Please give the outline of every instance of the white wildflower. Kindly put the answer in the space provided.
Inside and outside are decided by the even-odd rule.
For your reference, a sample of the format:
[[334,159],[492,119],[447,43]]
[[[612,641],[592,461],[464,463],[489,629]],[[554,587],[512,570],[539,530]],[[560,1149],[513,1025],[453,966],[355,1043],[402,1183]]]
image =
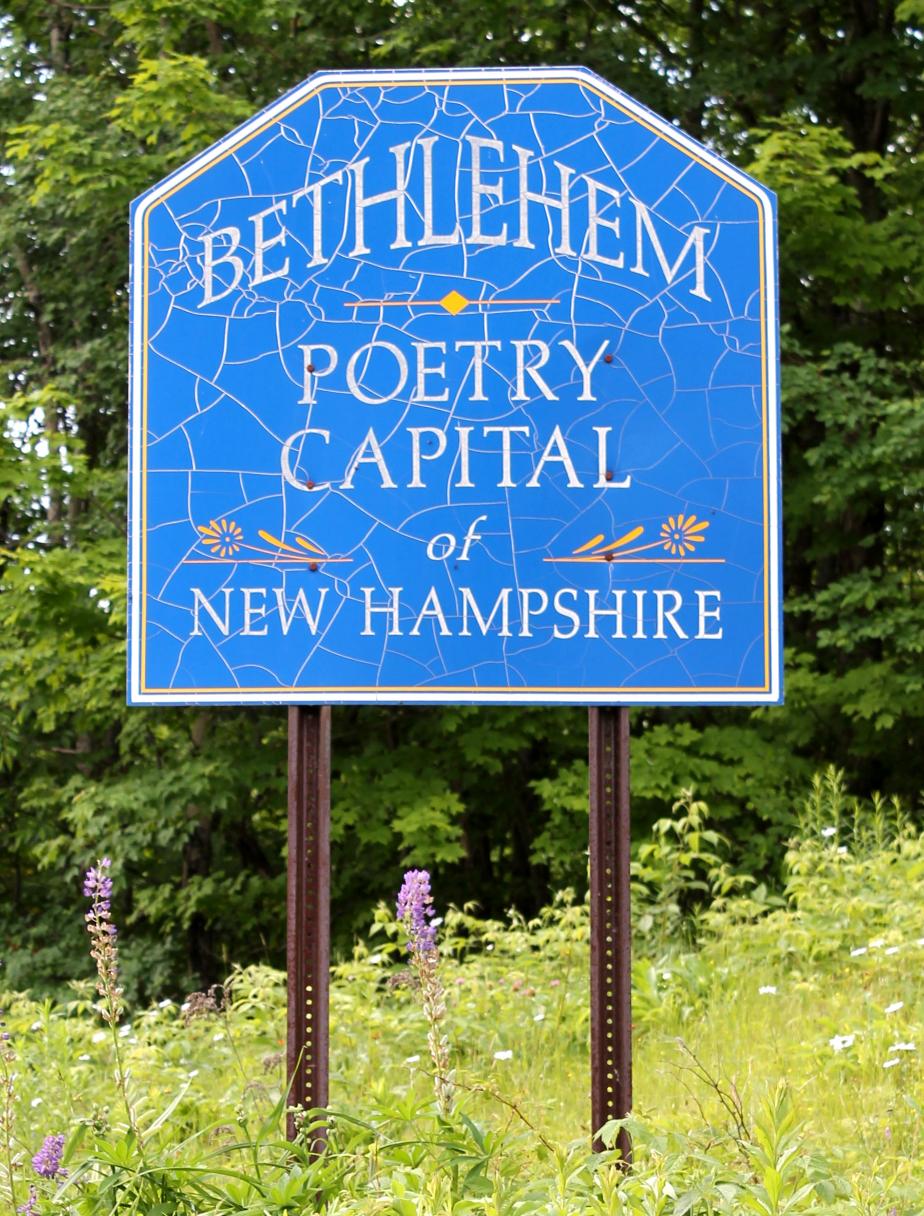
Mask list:
[[381,963],[383,958],[382,953],[375,953],[370,955],[367,962],[371,965],[377,965]]
[[416,1063],[420,1061],[420,1054],[417,1054],[406,1057],[405,1063],[410,1064]]
[[78,1059],[79,1062],[87,1062],[91,1060],[91,1055],[84,1053],[79,1056]]
[[839,846],[837,850],[838,855],[847,855],[848,851],[847,846]]
[[836,835],[837,829],[835,826],[827,826],[821,830],[822,837],[828,839]]
[[877,938],[869,941],[869,949],[878,949],[885,945],[885,940],[881,938]]
[[777,987],[774,985],[765,985],[760,987],[758,991],[760,995],[777,995],[778,991]]
[[199,1075],[199,1069],[193,1069],[188,1072],[187,1075],[190,1079],[194,1078]]
[[885,1069],[891,1068],[897,1066],[901,1062],[899,1058],[889,1058],[883,1063],[882,1067]]
[[224,1032],[219,1031],[212,1036],[212,1042],[218,1042],[222,1041],[225,1037]]
[[119,1032],[119,1036],[123,1038],[127,1038],[132,1032],[132,1028],[130,1023],[127,1023],[120,1027]]
[[36,1108],[43,1104],[43,1100],[41,1097],[37,1097],[32,1099],[30,1103],[31,1108]]
[[896,1042],[890,1046],[889,1051],[892,1052],[911,1052],[916,1051],[916,1044],[912,1042]]
[[897,945],[888,948],[884,951],[885,955],[894,955],[898,953],[901,947]]
[[855,948],[850,951],[850,957],[858,957],[864,955],[868,952],[868,948],[865,946],[861,946]]
[[544,1021],[546,1015],[543,1008],[538,1009],[533,1018],[534,1022],[540,1022]]
[[43,1023],[40,1021],[36,1021],[30,1026],[30,1030],[34,1032],[41,1030],[43,1027]]
[[849,1034],[847,1035],[835,1035],[829,1040],[829,1044],[836,1053],[846,1049],[850,1048],[853,1044],[855,1040],[855,1034]]
[[899,1011],[904,1007],[904,1001],[897,1001],[886,1007],[884,1011],[886,1015],[890,1015]]
[[513,1050],[503,1050],[494,1052],[494,1060],[508,1060],[512,1058],[513,1054]]
[[108,1038],[107,1033],[103,1031],[97,1031],[92,1036],[91,1041],[95,1044],[103,1042]]
[[166,998],[157,1003],[160,1009],[165,1009],[170,1007],[173,1005],[173,1001],[169,998]]

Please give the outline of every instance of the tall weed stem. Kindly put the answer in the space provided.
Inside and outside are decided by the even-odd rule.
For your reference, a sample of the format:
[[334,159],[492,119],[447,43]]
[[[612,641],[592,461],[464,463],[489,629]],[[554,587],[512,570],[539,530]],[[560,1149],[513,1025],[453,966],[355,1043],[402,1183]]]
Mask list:
[[13,1069],[16,1058],[9,1035],[2,1018],[2,1010],[0,1010],[0,1135],[2,1139],[3,1164],[6,1173],[12,1211],[16,1211],[15,1165],[14,1125],[15,1079]]

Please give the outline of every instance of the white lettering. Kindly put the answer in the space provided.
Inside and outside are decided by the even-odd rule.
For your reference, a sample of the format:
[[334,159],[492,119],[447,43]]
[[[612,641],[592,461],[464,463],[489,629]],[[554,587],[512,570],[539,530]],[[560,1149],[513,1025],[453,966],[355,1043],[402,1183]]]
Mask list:
[[485,353],[488,349],[501,350],[501,344],[500,340],[457,340],[454,345],[456,351],[471,347],[473,350],[473,360],[471,366],[473,372],[474,392],[469,398],[470,401],[486,401],[488,397],[484,394],[483,373]]
[[[243,596],[243,621],[242,636],[266,636],[269,628],[265,625],[259,629],[252,628],[254,619],[263,619],[265,615],[266,588],[259,588],[246,587],[241,589]],[[260,598],[260,602],[256,604],[252,603],[255,596]]]
[[446,343],[441,341],[416,341],[412,343],[416,350],[416,387],[413,400],[429,403],[448,402],[449,394],[448,388],[438,395],[429,395],[426,383],[427,376],[440,376],[445,382],[446,368],[445,360],[434,367],[427,367],[426,362],[426,355],[428,350],[434,350],[444,355],[446,351]]
[[354,177],[354,221],[355,243],[350,256],[355,257],[372,252],[365,244],[364,219],[366,209],[393,200],[396,205],[395,241],[390,244],[391,249],[410,248],[411,244],[406,237],[406,217],[407,173],[405,165],[406,153],[411,146],[409,142],[389,148],[395,159],[395,188],[367,198],[364,193],[364,172],[370,158],[366,157],[352,165]]
[[[723,638],[723,630],[720,624],[716,632],[706,632],[706,623],[707,619],[719,622],[721,610],[721,592],[717,590],[711,591],[705,591],[697,590],[695,593],[698,605],[698,625],[696,639],[719,640]],[[715,601],[715,607],[707,609],[706,604],[707,598]]]
[[391,618],[391,627],[386,630],[388,634],[394,636],[401,636],[399,615],[401,587],[393,587],[388,589],[390,602],[388,606],[373,607],[372,602],[372,597],[376,589],[365,587],[362,590],[365,601],[365,624],[360,636],[373,636],[374,632],[371,623],[372,615],[378,613]]
[[475,531],[479,523],[486,521],[488,517],[485,515],[479,515],[475,520],[471,522],[463,539],[463,545],[459,560],[464,561],[469,560],[469,552],[472,544],[482,538],[480,534]]
[[296,478],[291,466],[291,451],[296,442],[301,438],[313,435],[321,436],[325,444],[329,444],[330,432],[324,429],[308,428],[294,433],[284,444],[281,455],[281,468],[284,479],[287,483],[300,490],[323,490],[329,488],[330,483],[326,481],[309,485],[300,481]]
[[254,225],[254,273],[250,284],[256,285],[286,276],[289,272],[289,258],[286,257],[281,267],[273,271],[267,271],[264,262],[264,255],[266,251],[279,245],[284,245],[286,240],[286,229],[280,220],[279,224],[280,230],[274,237],[267,239],[264,232],[264,219],[276,213],[285,215],[287,207],[285,199],[250,217]]
[[[199,307],[221,300],[232,292],[238,285],[243,275],[244,269],[243,260],[235,254],[240,244],[240,230],[235,227],[228,227],[204,235],[203,240],[204,246],[203,269],[203,298]],[[215,268],[222,264],[233,266],[233,275],[230,284],[226,286],[220,284],[221,290],[215,291]],[[215,256],[215,242],[220,239],[224,241],[226,237],[229,242],[229,248],[219,255]]]
[[589,364],[584,362],[575,345],[569,340],[564,340],[560,344],[572,357],[582,377],[583,385],[581,394],[577,399],[581,401],[596,401],[591,391],[591,375],[604,353],[608,344],[607,340],[603,341]]
[[611,471],[608,467],[607,450],[607,436],[613,431],[611,427],[595,426],[591,428],[597,433],[598,476],[593,488],[630,488],[633,478],[628,474],[620,481],[615,481]]
[[290,612],[287,613],[285,594],[282,588],[274,589],[283,637],[287,636],[297,613],[302,613],[308,625],[309,631],[312,636],[316,635],[324,606],[324,602],[328,592],[328,587],[320,588],[316,611],[312,614],[307,602],[304,589],[298,590]]
[[586,591],[588,602],[589,624],[586,636],[590,638],[595,638],[599,636],[596,631],[596,622],[598,617],[613,617],[615,621],[614,631],[610,636],[615,639],[622,639],[626,636],[623,630],[623,602],[625,594],[623,589],[614,590],[613,594],[616,600],[616,607],[612,609],[598,608],[596,605],[597,589],[589,589]]
[[[532,637],[531,624],[531,618],[542,613],[548,608],[549,602],[548,594],[542,588],[521,588],[519,592],[521,619],[521,624],[519,632],[519,637]],[[534,599],[538,606],[532,609],[531,604]]]
[[231,591],[228,587],[221,590],[224,597],[224,618],[219,616],[203,593],[200,588],[192,587],[194,623],[191,636],[202,635],[202,630],[200,624],[200,607],[204,609],[215,625],[224,636],[228,636],[230,629],[230,599]]
[[643,233],[647,233],[651,244],[668,285],[672,284],[689,250],[693,247],[694,255],[695,285],[690,293],[706,300],[711,300],[704,288],[705,268],[704,238],[709,229],[698,225],[693,228],[674,264],[670,265],[659,239],[647,208],[637,200],[632,200],[636,213],[636,264],[631,268],[633,272],[648,277],[648,271],[644,268],[643,253]]
[[619,216],[612,220],[601,219],[598,201],[598,191],[609,196],[609,201],[615,203],[616,208],[620,207],[621,197],[620,192],[603,185],[588,176],[586,180],[588,189],[588,223],[587,234],[588,248],[587,259],[621,269],[624,264],[624,253],[620,252],[616,258],[601,254],[598,245],[598,228],[609,228],[618,239],[620,235],[620,220]]
[[537,202],[547,208],[555,208],[560,212],[561,220],[560,240],[555,249],[556,254],[575,256],[570,244],[570,180],[575,171],[557,161],[553,162],[560,173],[560,198],[556,199],[549,195],[528,191],[528,167],[532,154],[529,150],[513,145],[513,150],[517,155],[519,163],[519,229],[517,239],[513,242],[517,247],[536,248],[529,238],[529,202]]
[[499,204],[503,202],[503,179],[499,176],[493,184],[486,184],[482,182],[481,152],[486,148],[498,153],[503,162],[503,145],[501,141],[467,136],[472,152],[471,183],[471,230],[469,238],[470,243],[486,245],[501,245],[507,242],[507,224],[504,224],[500,233],[493,235],[482,233],[482,198],[492,198]]
[[322,191],[325,186],[331,183],[338,183],[342,181],[343,171],[339,171],[296,192],[293,196],[293,208],[302,198],[309,197],[311,201],[313,222],[312,239],[312,258],[308,265],[315,266],[322,264],[327,260],[323,253],[323,226]]
[[[657,627],[653,637],[657,639],[663,639],[667,637],[664,627],[665,623],[669,623],[676,636],[687,639],[688,634],[684,631],[675,618],[676,613],[682,605],[682,596],[674,590],[655,590],[656,612]],[[665,602],[669,596],[672,601],[672,606],[667,609]]]
[[423,150],[424,222],[424,233],[419,245],[424,246],[443,246],[457,244],[461,241],[461,233],[457,223],[452,232],[447,234],[436,234],[434,230],[433,165],[433,147],[438,139],[436,135],[417,141]]
[[469,459],[470,451],[470,435],[473,428],[469,426],[457,426],[456,430],[458,442],[459,478],[455,483],[455,488],[474,488],[474,484],[470,479]]
[[346,472],[341,488],[345,490],[353,490],[353,479],[359,464],[375,464],[378,468],[380,475],[382,488],[397,488],[391,477],[380,446],[372,428],[370,428],[365,438],[351,460]]
[[[317,380],[321,377],[330,375],[337,366],[338,356],[334,347],[326,344],[304,344],[300,346],[303,355],[303,394],[298,404],[315,404],[317,390]],[[326,367],[319,370],[315,364],[314,359],[315,351],[324,351],[328,361]]]
[[636,603],[635,611],[636,623],[636,629],[633,635],[633,639],[644,639],[648,636],[645,631],[644,612],[644,603],[647,592],[643,590],[635,590],[633,593]]
[[503,588],[499,593],[491,611],[487,619],[482,617],[477,603],[468,587],[460,587],[459,591],[462,602],[462,627],[459,635],[465,637],[472,636],[469,626],[469,613],[471,613],[482,634],[486,637],[488,630],[492,627],[495,615],[501,611],[501,628],[498,632],[499,637],[510,637],[509,622],[509,599],[511,592],[511,588]]
[[[408,375],[408,366],[406,358],[400,349],[392,343],[373,341],[362,345],[352,354],[346,368],[347,385],[352,394],[366,404],[378,405],[388,402],[404,389]],[[368,351],[370,359],[373,350],[386,350],[392,354],[398,366],[399,376],[398,382],[392,391],[384,396],[369,395],[360,387],[356,377],[356,365],[363,353]],[[364,369],[368,367],[369,359],[367,357]]]
[[[559,400],[542,377],[537,373],[548,361],[551,352],[547,343],[537,339],[512,340],[516,351],[516,391],[512,399],[514,401],[526,401],[530,399],[525,392],[525,375],[528,374],[547,400],[555,401]],[[525,363],[526,347],[539,347],[539,360],[528,367]]]
[[428,543],[426,550],[427,556],[430,560],[439,561],[446,560],[455,551],[457,540],[453,533],[446,532],[434,535]]
[[567,618],[572,622],[572,628],[566,632],[557,623],[553,629],[553,636],[558,639],[567,640],[577,635],[581,622],[578,612],[571,608],[566,607],[563,602],[564,596],[571,596],[575,602],[579,591],[574,588],[560,588],[554,595],[553,603],[556,613]]
[[[436,460],[445,452],[447,444],[446,433],[442,430],[432,427],[410,427],[409,431],[411,436],[412,480],[408,483],[408,488],[424,488],[425,484],[421,478],[421,460]],[[421,452],[421,439],[422,435],[435,436],[437,443],[436,451],[431,452]]]
[[441,636],[449,636],[450,632],[435,587],[431,587],[419,612],[413,626],[410,631],[410,636],[419,636],[422,623],[429,618],[435,620],[438,624]]
[[512,488],[514,484],[511,475],[511,435],[516,433],[528,436],[530,432],[528,427],[485,426],[482,431],[486,438],[489,434],[500,433],[502,437],[502,479],[497,484],[499,488]]
[[567,474],[569,488],[582,488],[583,484],[577,476],[570,454],[559,425],[556,425],[535,468],[532,476],[526,483],[526,488],[533,488],[538,486],[538,479],[545,465],[552,461],[561,463]]

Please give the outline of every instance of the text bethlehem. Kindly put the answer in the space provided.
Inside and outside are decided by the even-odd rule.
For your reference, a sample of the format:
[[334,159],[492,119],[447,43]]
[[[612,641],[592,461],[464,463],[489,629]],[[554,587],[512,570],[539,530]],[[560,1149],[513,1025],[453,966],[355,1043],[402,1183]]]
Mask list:
[[[309,268],[323,266],[339,253],[356,259],[373,253],[373,241],[393,250],[454,245],[536,247],[532,236],[540,209],[556,238],[555,255],[576,257],[640,277],[659,273],[667,285],[689,278],[689,294],[707,301],[706,268],[708,227],[698,223],[685,232],[659,219],[631,195],[553,159],[551,167],[532,150],[498,140],[469,135],[458,141],[430,135],[390,147],[391,164],[371,166],[367,156],[284,196],[248,217],[245,228],[229,225],[203,235],[201,308],[217,302],[242,285],[250,288],[299,273],[292,261],[298,247]],[[366,225],[372,208],[385,209],[394,223],[372,236]],[[367,181],[384,178],[395,186],[377,193],[368,193]],[[436,217],[435,175],[440,177],[439,197],[448,214]],[[500,221],[496,209],[515,203],[509,220]],[[454,189],[448,185],[454,161]],[[575,233],[582,234],[575,249]]]

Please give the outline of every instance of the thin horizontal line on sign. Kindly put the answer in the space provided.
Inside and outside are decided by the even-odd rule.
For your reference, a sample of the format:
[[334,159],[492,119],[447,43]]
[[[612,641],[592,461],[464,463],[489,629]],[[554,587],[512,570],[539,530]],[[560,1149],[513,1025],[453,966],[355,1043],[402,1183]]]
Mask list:
[[704,564],[724,564],[727,559],[717,558],[635,558],[614,556],[609,560],[604,556],[596,556],[578,557],[547,557],[542,560],[548,563],[591,563],[620,564],[672,564],[681,565]]
[[479,694],[520,694],[547,693],[552,694],[623,693],[635,695],[649,693],[685,694],[694,695],[702,693],[717,694],[758,693],[770,691],[769,683],[761,686],[674,686],[666,687],[594,685],[570,686],[521,686],[465,685],[399,686],[355,685],[242,686],[204,687],[198,686],[142,687],[142,694],[165,694],[191,692],[227,694],[248,694],[297,692],[316,693],[349,693],[353,692],[440,695],[447,692]]
[[[409,300],[377,300],[353,302],[345,302],[343,306],[352,309],[377,307],[443,306],[443,300],[430,300],[413,299]],[[553,299],[507,299],[473,300],[467,301],[464,307],[502,305],[530,305],[539,306],[550,305],[559,303],[559,298]]]
[[273,566],[285,564],[302,565],[328,562],[351,563],[353,559],[346,557],[326,557],[313,555],[304,557],[289,557],[281,554],[277,557],[265,559],[243,558],[193,558],[183,559],[182,564],[203,564],[207,565],[222,564],[249,564]]

